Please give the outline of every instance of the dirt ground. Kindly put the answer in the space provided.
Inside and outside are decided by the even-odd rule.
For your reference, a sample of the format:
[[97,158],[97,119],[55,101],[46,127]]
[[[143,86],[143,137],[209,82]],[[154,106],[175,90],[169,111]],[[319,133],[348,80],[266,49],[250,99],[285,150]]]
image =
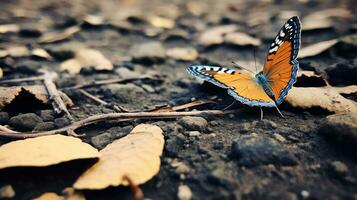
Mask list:
[[[0,4],[0,24],[18,24],[20,29],[0,34],[0,49],[22,45],[28,49],[42,48],[48,52],[52,59],[32,55],[22,56],[9,55],[0,58],[0,66],[6,79],[35,76],[38,69],[44,68],[58,73],[57,86],[71,98],[75,105],[68,109],[75,119],[82,119],[94,114],[115,112],[111,106],[103,106],[84,96],[78,90],[67,87],[97,80],[137,77],[144,75],[152,76],[157,78],[127,80],[126,82],[85,88],[87,92],[113,105],[119,105],[130,111],[141,111],[164,105],[176,106],[196,100],[210,100],[216,103],[196,107],[197,110],[222,109],[233,101],[226,91],[192,77],[184,69],[191,64],[207,64],[233,67],[232,60],[250,67],[254,67],[254,48],[258,66],[262,66],[269,45],[284,22],[292,16],[297,15],[302,19],[302,48],[308,45],[357,33],[356,8],[354,1],[283,1],[244,1],[240,0],[204,1],[143,1],[139,0],[107,1],[20,1],[2,0]],[[83,140],[100,150],[124,133],[128,132],[136,125],[143,122],[160,126],[164,130],[165,144],[160,171],[154,178],[141,186],[147,199],[185,199],[178,197],[178,186],[187,185],[192,193],[192,199],[288,199],[357,199],[357,160],[355,143],[339,137],[337,133],[327,136],[323,133],[324,118],[332,113],[321,108],[303,109],[294,107],[285,102],[279,107],[286,118],[282,119],[274,109],[264,108],[264,121],[260,120],[260,109],[236,103],[237,113],[223,116],[203,115],[204,121],[200,118],[135,120],[124,122],[107,121],[81,129],[78,133],[85,133]],[[71,186],[76,179],[92,162],[73,161],[45,168],[13,168],[0,171],[0,187],[9,183],[17,194],[11,199],[32,199],[46,192],[60,193],[66,187]],[[357,73],[356,40],[352,45],[337,45],[318,55],[299,59],[301,69],[316,71],[333,86],[357,85]],[[30,100],[27,93],[0,112],[0,124],[9,125],[12,117],[33,112],[48,124],[43,128],[64,126],[68,121],[65,117],[53,115],[51,106]],[[207,46],[201,44],[198,39],[200,33],[218,25],[237,25],[238,30],[260,39],[261,45],[240,45],[223,42]],[[79,47],[91,48],[100,51],[115,67],[111,70],[96,70],[95,66],[82,68],[78,74],[72,74],[61,70],[61,63],[75,56],[75,49]],[[125,187],[114,187],[103,190],[83,191],[87,199],[132,199],[131,190]],[[306,17],[317,11],[340,8],[350,12],[350,17],[333,16],[332,11],[324,15],[332,15],[330,24],[324,27],[318,19],[313,23]],[[79,31],[70,36],[54,42],[38,42],[45,33],[56,30],[60,32],[71,26],[80,27]],[[188,60],[171,57],[164,51],[176,47],[197,49],[198,57]],[[318,82],[299,79],[295,87],[319,86]],[[160,16],[170,22],[147,23],[148,16]],[[89,14],[99,16],[104,20],[96,23],[86,18]],[[0,138],[0,145],[8,143],[10,139]],[[316,27],[304,31],[305,23]],[[344,97],[357,100],[355,93]],[[24,82],[15,84],[6,84],[2,86],[31,84]],[[352,138],[356,138],[356,129],[352,129]],[[197,127],[189,127],[190,123],[198,123]],[[20,126],[9,126],[16,130],[21,130]],[[341,127],[337,132],[349,131]]]

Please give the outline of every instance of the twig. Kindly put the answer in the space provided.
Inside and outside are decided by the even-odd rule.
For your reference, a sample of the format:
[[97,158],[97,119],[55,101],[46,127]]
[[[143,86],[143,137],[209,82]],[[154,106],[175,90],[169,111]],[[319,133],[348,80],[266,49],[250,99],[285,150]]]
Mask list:
[[143,192],[139,186],[132,181],[129,177],[125,175],[123,178],[125,180],[129,183],[131,190],[133,194],[133,199],[136,200],[144,200],[144,196]]
[[44,80],[44,76],[42,75],[40,76],[29,77],[23,78],[12,79],[6,80],[1,80],[0,83],[1,84],[13,83],[22,82],[31,81]]
[[69,87],[63,88],[64,89],[82,89],[84,88],[97,86],[109,84],[118,83],[127,82],[136,80],[147,79],[154,79],[153,77],[145,76],[139,76],[141,77],[131,78],[123,79],[121,78],[111,79],[95,81],[88,83],[81,84]]
[[14,131],[4,126],[0,125],[0,131],[2,131],[10,133],[20,133],[18,132]]
[[29,138],[41,136],[58,134],[70,131],[74,131],[79,128],[93,124],[97,122],[110,120],[127,119],[140,119],[151,118],[149,119],[156,118],[174,118],[186,116],[200,116],[204,114],[217,115],[223,115],[233,113],[238,110],[228,110],[224,111],[218,110],[208,110],[206,111],[200,111],[178,112],[148,112],[126,113],[116,113],[102,114],[94,115],[82,120],[74,122],[71,124],[65,127],[49,131],[40,132],[34,133],[21,133],[15,134],[4,131],[0,131],[0,136],[4,137],[21,139],[25,138]]
[[58,114],[65,113],[70,121],[74,122],[74,118],[71,115],[67,109],[65,104],[60,96],[55,84],[53,80],[57,78],[57,74],[54,72],[50,72],[42,69],[40,72],[43,73],[44,81],[44,85],[46,88],[49,95],[49,99],[52,101],[52,105],[54,109],[54,111]]
[[111,104],[110,104],[99,98],[82,89],[79,89],[80,94],[81,93],[88,98],[89,98],[94,101],[104,106],[113,108],[115,111],[120,112],[127,112],[129,111],[121,107]]

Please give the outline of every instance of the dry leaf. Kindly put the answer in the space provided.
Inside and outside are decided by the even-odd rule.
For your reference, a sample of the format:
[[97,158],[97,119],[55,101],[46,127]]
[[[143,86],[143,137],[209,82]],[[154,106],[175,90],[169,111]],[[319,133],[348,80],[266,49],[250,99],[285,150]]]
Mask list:
[[211,28],[205,31],[199,36],[198,41],[201,45],[208,46],[218,44],[220,44],[224,42],[224,35],[235,31],[239,28],[235,25],[222,25],[224,26],[219,26]]
[[307,46],[303,48],[302,48],[299,54],[299,58],[304,58],[318,55],[330,48],[336,44],[337,44],[338,40],[336,39],[331,40],[325,41],[310,45],[311,46]]
[[102,16],[94,15],[88,15],[84,17],[83,21],[93,26],[98,26],[103,24],[104,22],[104,20]]
[[0,25],[0,34],[3,34],[9,32],[18,32],[20,30],[19,25],[15,24],[2,24],[4,25]]
[[78,178],[74,185],[74,188],[79,189],[102,189],[109,186],[128,185],[127,180],[123,178],[127,176],[136,184],[141,184],[151,179],[159,171],[160,165],[160,157],[162,153],[164,145],[164,138],[161,130],[158,126],[146,124],[140,124],[133,129],[129,135],[120,139],[116,140],[100,151],[101,157],[99,161]]
[[1,67],[0,70],[0,80],[3,76],[3,71]]
[[33,49],[31,52],[31,55],[36,57],[45,59],[49,60],[53,60],[52,56],[45,50],[40,48],[35,48],[37,49]]
[[34,167],[47,166],[56,164],[68,161],[82,159],[89,159],[98,158],[99,154],[97,150],[88,144],[83,142],[79,139],[74,137],[61,135],[50,135],[48,136],[44,136],[22,140],[11,142],[0,146],[0,169],[12,167]]
[[33,199],[36,200],[84,200],[86,199],[84,195],[81,192],[74,190],[74,188],[67,187],[69,188],[65,188],[62,192],[63,196],[62,194],[61,196],[53,192],[47,192],[43,194],[36,198]]
[[73,26],[66,29],[62,32],[50,32],[45,34],[39,38],[39,43],[50,43],[60,41],[66,39],[70,37],[76,33],[80,31],[80,27],[76,26]]
[[347,99],[339,94],[344,93],[344,94],[349,93],[357,92],[357,86],[341,87],[340,88],[336,87],[332,87],[326,86],[328,87],[295,87],[290,90],[288,95],[285,100],[292,106],[301,108],[306,109],[311,108],[318,107],[331,112],[336,113],[348,112],[357,113],[357,105],[354,101]]
[[6,49],[8,56],[15,57],[15,58],[20,57],[25,57],[30,55],[30,53],[29,49],[25,46],[14,46],[10,47]]
[[38,197],[34,198],[34,200],[65,200],[64,197],[60,196],[53,192],[49,192],[45,193],[41,195]]
[[240,32],[236,32],[232,33],[228,33],[224,38],[225,42],[232,44],[238,45],[240,46],[244,46],[248,45],[257,46],[261,45],[261,43],[260,39],[255,38],[247,34]]
[[193,61],[197,59],[199,54],[198,53],[196,49],[192,48],[171,48],[166,50],[166,56],[167,56],[174,59],[178,60],[189,61]]
[[[49,96],[47,91],[45,87],[41,85],[32,85],[30,86],[22,86],[4,87],[0,87],[0,110],[6,105],[11,103],[20,93],[21,91],[23,92],[27,92],[33,95],[38,100],[45,104],[49,103]],[[61,92],[60,91],[60,95],[67,107],[68,106],[72,106],[74,104],[73,103],[69,97],[65,94]]]
[[175,26],[175,22],[174,21],[170,19],[157,16],[153,16],[148,18],[148,22],[152,25],[156,27],[170,29],[174,27]]
[[96,70],[113,70],[113,65],[110,60],[107,59],[102,53],[97,50],[93,49],[80,49],[75,52],[75,57],[72,59],[67,60],[62,63],[61,63],[60,67],[61,71],[63,71],[67,70],[69,73],[74,74],[78,74],[83,67],[89,67],[93,66]]

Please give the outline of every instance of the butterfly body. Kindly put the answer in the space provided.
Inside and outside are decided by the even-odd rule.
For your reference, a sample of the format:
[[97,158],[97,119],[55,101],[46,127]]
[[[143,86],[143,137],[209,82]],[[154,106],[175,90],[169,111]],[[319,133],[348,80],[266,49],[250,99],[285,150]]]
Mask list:
[[194,76],[205,80],[228,90],[228,94],[232,96],[239,101],[250,106],[271,107],[275,107],[282,103],[288,92],[296,81],[296,79],[298,68],[298,61],[296,60],[300,45],[300,37],[301,31],[299,18],[295,16],[287,21],[278,33],[270,47],[268,53],[263,69],[261,72],[255,74],[248,70],[235,70],[216,66],[196,65],[187,67],[187,71]]

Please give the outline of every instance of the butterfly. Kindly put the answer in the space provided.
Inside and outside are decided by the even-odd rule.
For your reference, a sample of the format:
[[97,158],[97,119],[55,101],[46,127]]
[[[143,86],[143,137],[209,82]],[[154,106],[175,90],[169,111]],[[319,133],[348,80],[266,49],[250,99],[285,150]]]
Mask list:
[[[187,71],[194,76],[205,80],[228,90],[228,94],[232,96],[237,100],[244,104],[251,106],[268,107],[275,107],[281,116],[284,117],[277,106],[282,103],[288,92],[296,81],[297,73],[299,67],[297,59],[300,46],[301,28],[301,24],[298,17],[294,16],[287,21],[279,31],[269,49],[262,72],[254,73],[239,66],[243,70],[235,70],[217,66],[195,65],[187,67]],[[261,118],[263,113],[261,108]]]

